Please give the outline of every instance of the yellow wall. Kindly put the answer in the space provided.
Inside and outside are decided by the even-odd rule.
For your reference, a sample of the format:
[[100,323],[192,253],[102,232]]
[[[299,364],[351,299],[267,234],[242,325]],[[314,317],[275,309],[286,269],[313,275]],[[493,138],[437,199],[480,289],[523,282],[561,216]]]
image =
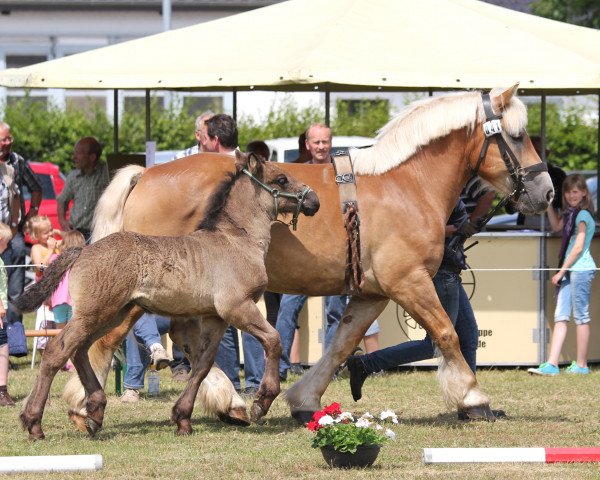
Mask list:
[[[540,345],[536,341],[538,330],[538,293],[540,288],[539,273],[529,270],[539,266],[540,233],[482,233],[467,242],[467,246],[475,240],[480,243],[467,251],[467,262],[474,271],[463,272],[462,277],[467,293],[472,296],[472,303],[480,330],[480,340],[478,352],[478,365],[536,365],[540,360]],[[300,317],[301,359],[304,364],[314,364],[320,357],[323,348],[319,338],[319,330],[323,329],[323,310],[321,298],[313,298],[305,307]],[[422,339],[425,331],[396,304],[391,302],[378,320],[381,328],[380,346],[385,347],[411,339]],[[589,360],[600,361],[600,324],[600,303],[596,300],[600,295],[600,280],[595,280],[592,289],[591,312],[592,321]],[[547,340],[550,341],[554,304],[554,289],[549,280],[552,274],[541,272],[546,278],[546,316]],[[571,325],[561,361],[568,363],[575,358],[575,328]],[[549,237],[547,241],[547,264],[555,267],[561,238]],[[592,244],[592,255],[600,264],[600,244],[596,240]],[[431,365],[437,364],[434,360],[421,363]],[[529,269],[524,271],[514,271],[501,269]],[[477,271],[480,269],[496,269],[497,271]]]

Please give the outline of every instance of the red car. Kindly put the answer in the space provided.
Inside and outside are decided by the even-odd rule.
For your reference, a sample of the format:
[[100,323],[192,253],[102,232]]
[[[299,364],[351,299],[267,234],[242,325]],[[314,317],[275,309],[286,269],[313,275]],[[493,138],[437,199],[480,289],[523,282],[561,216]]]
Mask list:
[[[42,201],[39,209],[38,214],[48,216],[52,222],[53,228],[60,229],[57,212],[57,197],[63,189],[65,177],[60,171],[57,165],[49,162],[39,163],[41,162],[29,162],[29,165],[38,178],[42,186],[43,194]],[[28,212],[31,198],[31,193],[24,184],[22,194],[25,201],[25,211]],[[26,242],[31,243],[28,235],[26,235]]]

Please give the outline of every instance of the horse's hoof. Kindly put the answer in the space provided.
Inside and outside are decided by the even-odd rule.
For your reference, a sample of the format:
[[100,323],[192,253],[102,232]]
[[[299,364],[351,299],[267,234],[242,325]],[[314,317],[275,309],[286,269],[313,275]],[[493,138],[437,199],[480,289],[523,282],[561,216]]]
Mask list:
[[230,425],[237,426],[250,426],[251,423],[249,419],[245,408],[241,407],[231,409],[226,413],[219,413],[218,418],[223,422]]
[[80,432],[86,433],[87,431],[86,421],[86,417],[83,416],[72,410],[71,409],[68,413],[68,415],[69,419]]
[[298,424],[306,426],[312,419],[313,415],[314,412],[308,411],[294,411],[296,412],[292,412],[292,416],[298,423]]
[[263,423],[264,421],[263,417],[265,416],[267,412],[263,410],[261,406],[255,401],[252,406],[251,409],[251,421],[255,423]]
[[45,436],[44,433],[40,430],[39,432],[30,432],[28,438],[31,441],[45,440]]
[[187,436],[192,434],[193,430],[189,421],[185,422],[180,422],[177,429],[175,433],[178,436]]
[[102,425],[98,423],[88,416],[85,420],[86,429],[90,436],[94,437],[97,432],[101,429]]
[[489,406],[484,405],[482,406],[478,406],[463,408],[458,411],[458,419],[464,421],[483,421],[494,422],[498,416],[498,418],[505,418],[506,414],[502,411],[498,410],[498,415],[496,416]]

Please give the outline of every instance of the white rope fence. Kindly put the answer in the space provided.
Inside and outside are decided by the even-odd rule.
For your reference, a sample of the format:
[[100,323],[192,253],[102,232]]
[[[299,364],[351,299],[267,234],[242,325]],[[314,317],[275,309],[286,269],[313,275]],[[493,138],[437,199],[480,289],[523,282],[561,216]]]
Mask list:
[[[557,271],[560,269],[557,267],[543,267],[515,268],[514,267],[508,268],[470,268],[470,267],[462,271],[481,272],[491,272],[496,271],[500,272],[523,271]],[[36,264],[27,264],[25,265],[3,265],[7,268],[14,268],[47,267],[46,265]],[[579,268],[571,268],[568,270],[574,272],[581,271],[589,271],[591,270],[596,271],[600,270],[600,266],[593,269],[587,268],[577,269]]]

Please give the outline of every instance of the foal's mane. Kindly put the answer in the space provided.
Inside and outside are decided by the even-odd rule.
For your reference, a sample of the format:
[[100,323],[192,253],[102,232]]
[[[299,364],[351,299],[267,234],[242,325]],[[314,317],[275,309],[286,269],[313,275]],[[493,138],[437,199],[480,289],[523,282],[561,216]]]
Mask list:
[[242,170],[240,169],[235,172],[228,172],[226,175],[226,179],[222,181],[216,191],[212,194],[208,200],[207,212],[203,220],[201,221],[196,230],[202,230],[215,231],[219,216],[226,203],[233,186],[242,174]]
[[[379,130],[375,145],[371,148],[352,150],[351,155],[353,160],[355,173],[366,175],[377,175],[385,173],[402,163],[431,142],[447,135],[452,131],[466,127],[469,134],[473,131],[478,122],[486,120],[480,92],[471,91],[469,92],[455,92],[414,102],[409,105]],[[520,100],[513,96],[509,104],[504,106],[502,126],[510,135],[517,135],[526,127],[527,117],[525,106]]]

